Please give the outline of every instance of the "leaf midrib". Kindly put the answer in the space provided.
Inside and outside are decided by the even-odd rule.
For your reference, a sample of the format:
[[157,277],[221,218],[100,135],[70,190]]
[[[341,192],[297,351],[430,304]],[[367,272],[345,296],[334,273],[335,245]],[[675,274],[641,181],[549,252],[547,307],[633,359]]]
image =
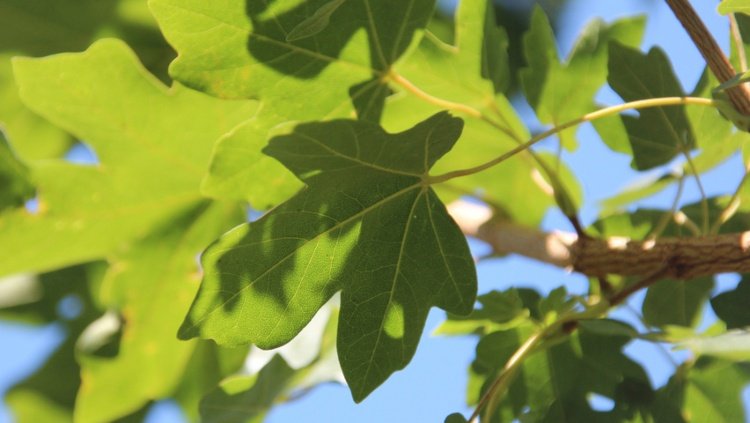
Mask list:
[[[420,193],[415,198],[413,203],[410,208],[405,225],[397,260],[396,266],[394,270],[393,277],[389,291],[389,297],[384,310],[381,316],[380,326],[378,330],[374,346],[371,351],[371,355],[367,362],[367,365],[363,380],[367,383],[372,366],[376,353],[379,349],[380,345],[380,340],[384,331],[384,326],[387,319],[387,313],[390,306],[393,301],[401,270],[402,259],[405,255],[405,251],[406,240],[409,235],[414,213],[418,203],[427,191],[427,187],[424,187]],[[403,337],[402,339],[402,351],[403,349]],[[368,390],[365,386],[364,390]]]

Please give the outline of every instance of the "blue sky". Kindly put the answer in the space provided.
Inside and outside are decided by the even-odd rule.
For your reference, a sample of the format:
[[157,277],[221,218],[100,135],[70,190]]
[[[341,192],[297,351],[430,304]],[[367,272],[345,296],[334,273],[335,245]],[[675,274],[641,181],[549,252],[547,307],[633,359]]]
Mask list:
[[[440,421],[454,411],[469,412],[464,403],[467,368],[473,357],[476,340],[472,338],[447,338],[430,336],[431,331],[444,319],[444,313],[434,309],[428,320],[423,339],[411,364],[403,371],[395,374],[361,404],[355,406],[346,387],[335,385],[323,385],[298,401],[274,409],[266,421],[273,423],[300,421],[323,422],[379,422],[395,420],[402,422],[427,422]],[[562,13],[563,31],[558,34],[561,54],[566,54],[582,27],[595,16],[611,21],[619,17],[642,13],[649,16],[643,49],[657,44],[666,51],[675,65],[678,76],[689,91],[703,70],[703,61],[663,1],[631,0],[571,0]],[[580,149],[564,158],[581,180],[585,191],[583,220],[589,224],[596,216],[598,202],[641,177],[629,169],[629,158],[612,153],[603,146],[590,126],[586,125],[579,129]],[[60,334],[56,327],[30,328],[0,322],[0,393],[33,371],[60,340]],[[480,292],[517,286],[533,287],[545,292],[561,284],[576,292],[584,292],[587,283],[581,276],[569,274],[559,269],[516,257],[483,262],[479,266]],[[653,381],[657,386],[664,383],[673,370],[673,365],[653,346],[643,343],[633,343],[627,350],[647,368]],[[741,174],[741,161],[736,158],[702,178],[709,192],[717,193],[735,185]],[[724,48],[727,44],[727,21],[715,12],[717,2],[695,1],[694,4]],[[149,421],[162,423],[181,420],[176,406],[165,403],[150,416]],[[567,222],[556,213],[549,213],[544,225],[548,229],[569,229]],[[673,191],[669,191],[644,203],[658,206],[672,201]],[[736,282],[736,277],[728,275],[720,278],[719,290],[730,289]],[[613,104],[621,101],[605,88],[599,98],[603,103]],[[689,186],[684,201],[689,202],[699,199],[695,186]],[[12,421],[6,409],[0,406],[0,423]],[[632,316],[621,310],[615,316],[632,322]],[[534,121],[531,112],[525,108],[524,118]],[[478,251],[484,247],[474,242],[473,247]],[[635,298],[635,303],[642,299],[642,295]]]

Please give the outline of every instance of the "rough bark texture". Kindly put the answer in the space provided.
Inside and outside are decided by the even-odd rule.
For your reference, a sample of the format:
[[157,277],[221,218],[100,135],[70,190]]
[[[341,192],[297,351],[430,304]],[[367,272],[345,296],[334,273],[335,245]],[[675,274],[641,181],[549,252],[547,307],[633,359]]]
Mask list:
[[579,239],[575,234],[563,232],[545,232],[521,227],[505,222],[492,220],[490,208],[478,204],[458,201],[449,205],[448,209],[465,235],[474,237],[489,243],[497,254],[518,254],[544,262],[579,272],[591,277],[600,277],[608,275],[646,276],[658,273],[664,278],[687,279],[727,272],[750,272],[750,231],[741,233],[689,238],[664,238],[652,241],[636,241],[618,237],[606,239]]
[[[736,72],[726,56],[721,49],[696,12],[687,0],[667,0],[668,5],[687,32],[705,60],[715,77],[722,83],[726,82],[735,76]],[[746,115],[750,115],[750,90],[745,83],[727,90],[728,96],[736,109]]]

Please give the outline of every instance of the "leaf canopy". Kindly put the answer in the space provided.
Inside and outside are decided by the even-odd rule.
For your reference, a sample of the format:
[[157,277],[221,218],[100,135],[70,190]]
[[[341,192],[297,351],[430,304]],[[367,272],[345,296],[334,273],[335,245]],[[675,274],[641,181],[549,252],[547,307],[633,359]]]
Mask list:
[[[213,141],[253,115],[257,105],[251,101],[223,101],[181,87],[165,88],[142,68],[132,53],[121,41],[105,40],[96,43],[84,53],[60,55],[49,59],[16,59],[15,70],[22,97],[29,107],[93,147],[99,162],[88,166],[52,160],[29,163],[40,206],[35,215],[19,207],[0,215],[0,243],[17,247],[15,255],[0,257],[0,274],[33,270],[40,271],[105,257],[111,262],[103,287],[101,303],[125,317],[124,336],[116,359],[81,357],[83,387],[76,399],[76,419],[110,421],[139,410],[151,400],[169,395],[177,386],[196,344],[177,341],[174,336],[196,290],[198,279],[195,257],[204,246],[233,224],[242,221],[241,209],[233,204],[208,202],[198,190]],[[111,384],[112,379],[120,380],[123,384]]]
[[[227,102],[215,99],[176,86],[168,90],[142,69],[129,49],[120,41],[106,40],[95,43],[87,52],[57,56],[53,59],[15,59],[15,70],[22,97],[29,107],[92,146],[100,164],[83,166],[59,161],[40,161],[29,164],[39,197],[40,213],[33,215],[22,209],[9,212],[0,219],[0,243],[17,246],[16,255],[0,257],[0,274],[32,270],[42,270],[103,257],[129,242],[139,239],[180,211],[192,208],[204,201],[198,189],[214,140],[251,116],[257,107],[250,101]],[[94,88],[107,85],[107,92]]]

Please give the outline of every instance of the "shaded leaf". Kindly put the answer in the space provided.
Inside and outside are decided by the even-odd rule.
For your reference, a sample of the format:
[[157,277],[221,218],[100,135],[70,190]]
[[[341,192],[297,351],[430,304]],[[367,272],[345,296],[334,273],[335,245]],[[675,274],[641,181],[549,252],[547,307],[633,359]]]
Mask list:
[[287,42],[295,41],[314,36],[320,33],[329,25],[331,15],[347,0],[330,0],[329,2],[323,5],[314,12],[313,15],[305,19],[296,26],[287,34],[286,39]]
[[[687,152],[695,147],[695,138],[683,107],[664,107],[659,108],[639,110],[639,117],[621,116],[629,137],[633,153],[633,166],[639,170],[646,170],[668,162],[681,152]],[[641,52],[612,42],[609,49],[608,81],[611,87],[626,101],[632,101],[650,98],[676,96],[685,96],[665,54],[659,48],[652,48],[645,56]]]
[[[6,397],[7,403],[18,422],[35,422],[39,421],[62,422],[72,422],[76,394],[80,384],[80,368],[75,358],[74,351],[76,340],[88,324],[98,317],[101,312],[92,295],[98,286],[104,270],[102,263],[86,264],[39,275],[37,283],[40,291],[38,300],[27,304],[0,310],[0,315],[4,318],[20,319],[28,323],[47,323],[56,321],[64,328],[65,338],[46,361],[33,374],[11,387]],[[59,311],[63,305],[63,301],[77,305],[78,313],[68,315],[67,319],[60,315]]]
[[709,277],[687,281],[677,280],[663,280],[648,288],[646,296],[642,306],[644,321],[649,324],[655,326],[675,325],[689,327],[694,327],[700,322],[701,312],[712,291],[714,285],[713,278]]
[[[750,138],[749,134],[732,130],[732,123],[728,121],[713,107],[694,106],[686,108],[686,113],[700,152],[691,158],[692,164],[685,161],[680,168],[666,170],[664,174],[640,181],[637,185],[626,189],[622,192],[602,202],[605,214],[625,206],[636,201],[647,198],[661,192],[676,183],[682,176],[696,173],[702,174],[714,168],[724,162],[741,148]],[[610,147],[617,151],[617,145],[622,144],[624,140],[628,147],[621,152],[632,154],[627,138],[627,133],[620,118],[616,117],[594,122],[594,125],[602,138]],[[717,82],[706,69],[690,96],[695,97],[710,97],[713,85]]]
[[[310,23],[318,12],[338,3],[330,0],[287,0],[264,3],[229,0],[207,3],[201,1],[151,0],[150,6],[167,38],[180,54],[170,68],[171,75],[183,83],[218,96],[237,98],[259,98],[270,116],[299,120],[346,116],[351,110],[349,88],[382,75],[406,51],[416,31],[425,25],[433,9],[434,0],[393,0],[379,1],[376,8],[370,0],[349,0],[338,6],[327,25],[304,37],[294,35]],[[315,106],[297,100],[301,98],[315,98]]]
[[[261,421],[264,415],[271,407],[287,400],[293,399],[296,394],[312,388],[317,384],[341,380],[336,353],[336,330],[338,319],[337,297],[316,314],[315,318],[292,342],[274,350],[268,351],[252,348],[242,373],[225,379],[219,386],[203,398],[200,405],[202,421],[211,422],[232,422]],[[312,355],[311,359],[300,364],[299,354]]]
[[[349,0],[340,4],[329,0],[287,0],[265,3],[231,0],[207,3],[202,1],[151,0],[150,5],[166,36],[180,53],[170,69],[172,76],[187,85],[221,97],[259,99],[263,110],[256,121],[241,131],[253,133],[251,138],[226,137],[216,148],[209,173],[203,187],[205,193],[214,197],[247,200],[260,209],[281,202],[283,195],[293,192],[299,187],[292,178],[279,176],[271,186],[258,176],[273,167],[268,158],[260,158],[260,149],[272,135],[267,132],[282,122],[350,117],[355,113],[369,119],[377,118],[388,91],[385,77],[393,63],[406,51],[417,31],[425,25],[432,11],[434,0],[379,0],[376,8],[370,0]],[[326,28],[318,28],[311,34],[309,24],[318,12],[327,8],[331,13]],[[315,98],[314,102],[299,101],[303,98]],[[294,32],[309,33],[302,38]],[[335,13],[329,8],[337,5]]]
[[[537,421],[571,422],[590,421],[623,421],[630,417],[637,408],[649,401],[650,385],[643,369],[623,354],[622,349],[631,338],[627,336],[592,332],[583,327],[566,340],[549,347],[530,356],[525,360],[520,372],[501,403],[495,421],[507,421],[514,419]],[[477,358],[472,367],[487,377],[484,389],[491,383],[496,373],[527,337],[537,329],[529,324],[510,331],[494,332],[482,338],[477,347]],[[594,411],[588,403],[586,397],[592,393],[612,399],[615,403],[613,410],[606,412]],[[639,395],[630,395],[626,393],[638,391]],[[631,390],[630,385],[639,387]]]
[[710,303],[717,316],[726,323],[728,329],[735,329],[750,326],[750,307],[747,306],[750,304],[750,280],[743,278],[734,290],[720,294],[711,299]]
[[460,120],[441,113],[406,132],[392,135],[366,122],[338,121],[300,125],[291,134],[274,138],[265,151],[279,160],[307,184],[308,188],[255,222],[235,228],[210,247],[203,256],[205,275],[201,289],[180,331],[180,337],[205,336],[223,344],[253,343],[266,350],[290,341],[336,291],[342,290],[342,314],[338,338],[339,359],[355,400],[360,401],[393,372],[406,366],[414,353],[429,309],[433,304],[457,314],[470,312],[476,290],[475,269],[464,238],[424,179],[433,163],[453,146],[463,125]]
[[260,422],[267,411],[278,401],[278,397],[288,388],[288,384],[295,374],[294,369],[290,368],[282,358],[277,355],[256,375],[248,376],[234,376],[223,381],[219,387],[204,397],[200,404],[201,421],[208,423],[233,423]]
[[210,341],[199,341],[195,348],[177,388],[172,395],[175,401],[179,403],[188,421],[198,421],[200,417],[199,404],[202,398],[209,392],[215,389],[223,379],[237,373],[242,368],[248,353],[249,347],[227,348],[221,347]]
[[468,423],[468,420],[460,413],[454,413],[448,416],[447,416],[444,422],[447,423]]
[[33,196],[34,189],[29,179],[29,174],[28,170],[17,158],[8,145],[3,133],[2,128],[0,128],[0,213],[7,208],[18,207]]

